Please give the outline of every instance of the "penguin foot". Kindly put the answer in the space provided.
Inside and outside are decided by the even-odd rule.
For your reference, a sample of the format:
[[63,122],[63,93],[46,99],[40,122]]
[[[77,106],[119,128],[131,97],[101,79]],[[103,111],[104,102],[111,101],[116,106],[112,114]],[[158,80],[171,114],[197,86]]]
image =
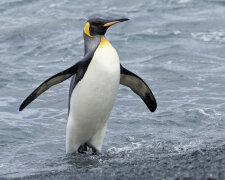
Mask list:
[[97,149],[93,147],[92,148],[92,155],[98,155],[99,153]]
[[99,153],[99,151],[93,146],[89,144],[86,145],[92,150],[92,155],[98,155]]
[[88,150],[87,149],[88,145],[86,143],[82,145],[78,148],[78,152],[83,154],[84,153]]
[[82,145],[78,148],[77,152],[78,150],[78,153],[84,154],[85,153],[89,150],[88,149],[89,147],[92,151],[92,155],[98,155],[99,153],[99,151],[93,146],[86,143]]

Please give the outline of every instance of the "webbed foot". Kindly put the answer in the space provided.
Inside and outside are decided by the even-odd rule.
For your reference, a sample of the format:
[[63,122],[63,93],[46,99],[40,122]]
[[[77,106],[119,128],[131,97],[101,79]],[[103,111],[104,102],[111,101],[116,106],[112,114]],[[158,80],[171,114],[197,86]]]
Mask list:
[[87,150],[88,145],[86,143],[82,145],[78,148],[78,152],[81,153],[85,153]]
[[87,145],[91,150],[92,148],[92,155],[96,155],[101,154],[99,152],[94,146],[87,144]]

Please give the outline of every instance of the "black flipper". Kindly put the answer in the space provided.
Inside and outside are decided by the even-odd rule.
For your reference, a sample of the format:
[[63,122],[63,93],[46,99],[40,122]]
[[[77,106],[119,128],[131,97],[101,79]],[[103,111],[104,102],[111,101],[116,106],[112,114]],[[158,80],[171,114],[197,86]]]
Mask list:
[[141,97],[141,98],[145,103],[151,112],[153,112],[155,111],[157,107],[157,103],[154,96],[152,92],[146,83],[139,77],[135,74],[131,72],[126,69],[121,65],[120,66],[121,71],[120,78],[120,84],[127,86],[134,92],[139,96]]
[[19,109],[19,111],[21,111],[29,104],[41,94],[51,87],[52,86],[62,82],[67,79],[69,78],[77,72],[78,67],[78,63],[76,63],[76,64],[69,68],[51,77],[45,81],[38,87],[24,100]]
[[[19,109],[19,111],[21,111],[29,104],[41,94],[51,87],[52,86],[62,82],[67,79],[69,78],[78,72],[83,71],[86,69],[91,60],[93,56],[93,52],[89,53],[90,54],[85,55],[83,59],[74,65],[67,69],[51,77],[45,81],[38,87],[24,100]],[[84,76],[84,73],[83,74]]]

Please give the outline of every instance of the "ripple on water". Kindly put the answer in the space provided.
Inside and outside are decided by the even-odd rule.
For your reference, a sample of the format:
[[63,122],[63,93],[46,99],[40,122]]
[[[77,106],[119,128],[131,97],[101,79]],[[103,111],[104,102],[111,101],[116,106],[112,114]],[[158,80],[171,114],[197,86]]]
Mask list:
[[204,32],[192,33],[191,35],[195,38],[199,40],[201,40],[207,42],[221,43],[225,43],[225,34],[222,30],[221,32]]

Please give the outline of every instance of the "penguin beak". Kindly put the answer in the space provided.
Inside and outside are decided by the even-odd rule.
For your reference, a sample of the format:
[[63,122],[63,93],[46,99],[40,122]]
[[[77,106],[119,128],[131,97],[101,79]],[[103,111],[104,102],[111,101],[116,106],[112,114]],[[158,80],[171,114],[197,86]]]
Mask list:
[[128,21],[130,19],[124,18],[123,19],[119,19],[111,20],[103,25],[104,27],[108,27],[117,23],[125,21]]

